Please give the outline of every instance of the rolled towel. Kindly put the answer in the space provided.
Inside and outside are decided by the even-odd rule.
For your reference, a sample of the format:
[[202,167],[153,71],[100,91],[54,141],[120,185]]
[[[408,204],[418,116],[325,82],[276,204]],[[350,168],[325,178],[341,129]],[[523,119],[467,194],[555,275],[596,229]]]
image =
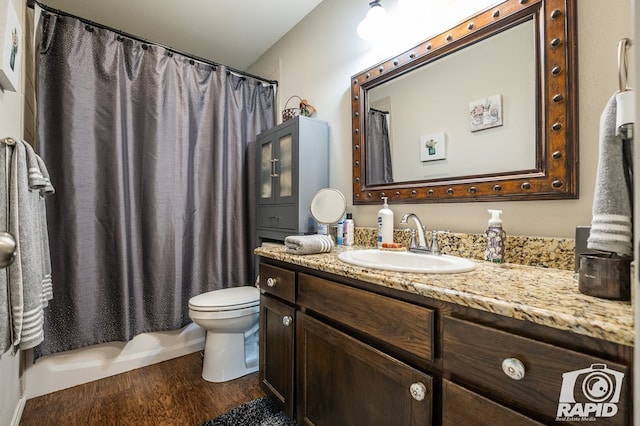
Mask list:
[[285,238],[285,253],[304,255],[311,254],[325,253],[329,252],[333,249],[334,245],[332,238],[326,235],[304,235],[302,236],[289,236]]

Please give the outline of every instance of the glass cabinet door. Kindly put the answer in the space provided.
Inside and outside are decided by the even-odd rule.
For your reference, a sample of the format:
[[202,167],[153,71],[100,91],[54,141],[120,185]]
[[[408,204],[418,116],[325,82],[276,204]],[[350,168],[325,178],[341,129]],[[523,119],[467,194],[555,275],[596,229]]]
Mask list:
[[273,202],[274,198],[274,183],[273,179],[274,175],[274,145],[273,140],[269,140],[262,143],[260,153],[260,165],[259,180],[260,184],[259,193],[260,194],[259,201],[262,202]]
[[277,165],[278,181],[279,185],[278,194],[279,199],[293,196],[293,187],[292,189],[293,178],[292,161],[293,163],[292,146],[292,135],[289,133],[279,138],[279,152]]

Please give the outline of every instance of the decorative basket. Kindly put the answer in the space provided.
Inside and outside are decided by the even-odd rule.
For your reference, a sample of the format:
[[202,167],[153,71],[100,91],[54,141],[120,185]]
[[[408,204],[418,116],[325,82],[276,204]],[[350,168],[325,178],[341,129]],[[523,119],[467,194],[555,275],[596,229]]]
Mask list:
[[287,121],[296,117],[300,115],[301,112],[301,108],[287,108],[287,107],[289,103],[292,99],[297,98],[300,102],[302,99],[298,96],[294,95],[289,98],[285,104],[285,108],[282,112],[282,116],[283,122]]
[[[302,99],[298,96],[294,95],[289,98],[285,104],[285,108],[282,112],[282,116],[283,122],[287,121],[296,117],[300,115],[307,116],[311,116],[316,111],[314,107],[309,104],[306,99]],[[287,108],[290,101],[296,97],[299,101],[298,108]]]

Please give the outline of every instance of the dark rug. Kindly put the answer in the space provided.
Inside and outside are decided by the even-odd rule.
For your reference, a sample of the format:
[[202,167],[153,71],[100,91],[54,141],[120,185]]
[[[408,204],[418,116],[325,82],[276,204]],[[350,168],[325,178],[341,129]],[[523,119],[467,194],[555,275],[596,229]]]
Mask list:
[[295,422],[289,419],[270,398],[265,397],[256,399],[235,408],[222,415],[217,417],[202,424],[201,426],[290,426],[295,425]]

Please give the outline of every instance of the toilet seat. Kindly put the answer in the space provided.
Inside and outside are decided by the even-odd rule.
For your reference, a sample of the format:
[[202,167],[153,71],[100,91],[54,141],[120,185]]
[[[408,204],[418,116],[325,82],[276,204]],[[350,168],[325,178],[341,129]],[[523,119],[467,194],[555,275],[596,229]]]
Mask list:
[[244,286],[215,290],[192,297],[189,301],[189,309],[194,311],[207,312],[233,311],[258,306],[260,296],[259,291],[256,287],[250,286]]

